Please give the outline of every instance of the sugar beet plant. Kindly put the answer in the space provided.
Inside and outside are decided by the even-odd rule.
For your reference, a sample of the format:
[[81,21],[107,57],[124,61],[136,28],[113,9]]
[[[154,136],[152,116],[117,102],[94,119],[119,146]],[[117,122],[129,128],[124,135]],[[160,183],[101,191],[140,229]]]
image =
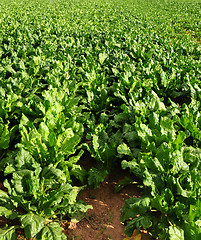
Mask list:
[[[80,219],[90,207],[77,199],[78,193],[87,185],[96,188],[109,172],[114,171],[116,166],[121,165],[122,169],[128,169],[143,190],[143,197],[127,199],[122,210],[121,220],[125,225],[125,232],[130,237],[135,229],[148,229],[152,238],[176,240],[190,239],[196,240],[201,238],[201,161],[200,116],[201,88],[200,82],[201,74],[200,17],[201,6],[199,0],[179,1],[150,0],[146,1],[107,1],[76,1],[53,0],[49,9],[49,1],[2,1],[0,4],[0,166],[2,186],[0,192],[0,217],[5,220],[5,225],[0,231],[0,239],[5,240],[16,239],[16,228],[22,228],[26,238],[47,239],[67,239],[59,224],[64,219]],[[80,164],[79,159],[83,160],[90,154],[97,164],[87,172]]]
[[[84,185],[84,180],[86,176],[86,171],[76,164],[83,153],[79,146],[83,133],[83,124],[76,119],[79,118],[79,108],[77,109],[76,105],[78,101],[74,95],[69,96],[66,90],[65,90],[53,88],[43,92],[43,96],[38,99],[36,112],[38,117],[34,116],[18,107],[13,112],[6,109],[6,98],[4,98],[5,105],[1,109],[6,111],[7,116],[1,116],[6,122],[12,114],[20,119],[15,134],[13,128],[9,131],[9,122],[3,130],[1,142],[3,149],[7,150],[1,162],[1,169],[8,178],[4,181],[4,185],[8,190],[7,194],[1,190],[1,214],[11,220],[19,218],[27,238],[35,237],[40,239],[46,236],[55,239],[65,238],[61,231],[58,231],[59,224],[53,220],[66,215],[74,219],[81,212],[86,212],[90,206],[86,206],[81,202],[76,200],[77,195],[83,187],[77,187],[72,185],[71,176],[78,178]],[[3,230],[2,235],[5,239],[14,234],[15,228],[11,227]],[[21,140],[15,144],[14,149],[9,149],[9,144],[18,140],[14,138],[18,138]],[[23,106],[19,99],[18,105]],[[30,99],[28,103],[34,103]],[[70,113],[74,111],[74,115]],[[73,87],[70,91],[73,92]],[[11,137],[9,138],[9,132]]]

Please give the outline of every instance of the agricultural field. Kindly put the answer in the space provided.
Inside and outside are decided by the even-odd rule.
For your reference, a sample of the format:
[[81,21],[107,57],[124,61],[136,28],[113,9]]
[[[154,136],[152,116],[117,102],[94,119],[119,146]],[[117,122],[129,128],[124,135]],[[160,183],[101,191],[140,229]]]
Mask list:
[[[0,240],[30,239],[47,240],[81,239],[74,236],[68,236],[68,231],[63,228],[65,222],[80,222],[93,207],[80,197],[83,190],[99,191],[101,184],[109,182],[111,175],[117,182],[114,191],[118,192],[125,191],[126,187],[138,189],[140,193],[138,197],[128,195],[121,210],[121,220],[127,237],[119,236],[113,238],[100,236],[95,239],[136,240],[141,239],[140,231],[148,231],[150,239],[171,240],[201,240],[201,0],[48,0],[0,0],[0,7],[0,234]],[[112,194],[109,190],[104,193]],[[91,240],[96,238],[82,239]]]

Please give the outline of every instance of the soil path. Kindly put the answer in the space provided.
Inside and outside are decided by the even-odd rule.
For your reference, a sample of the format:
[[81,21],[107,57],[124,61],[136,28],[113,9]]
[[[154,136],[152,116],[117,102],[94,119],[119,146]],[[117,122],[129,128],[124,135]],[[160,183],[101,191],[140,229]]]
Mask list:
[[[115,193],[114,189],[119,180],[122,180],[124,177],[120,171],[115,175],[111,176],[102,184],[95,190],[90,189],[88,188],[84,190],[80,197],[83,200],[88,204],[93,206],[93,210],[89,210],[86,216],[80,223],[66,223],[69,225],[64,227],[66,229],[65,232],[70,237],[67,239],[84,240],[108,240],[110,239],[115,240],[132,239],[136,238],[126,238],[126,235],[124,233],[124,227],[120,221],[121,209],[124,204],[125,200],[132,196],[139,197],[141,196],[140,190],[134,185],[127,186],[124,189],[117,193]],[[144,231],[138,239],[147,240],[151,239],[147,233]]]

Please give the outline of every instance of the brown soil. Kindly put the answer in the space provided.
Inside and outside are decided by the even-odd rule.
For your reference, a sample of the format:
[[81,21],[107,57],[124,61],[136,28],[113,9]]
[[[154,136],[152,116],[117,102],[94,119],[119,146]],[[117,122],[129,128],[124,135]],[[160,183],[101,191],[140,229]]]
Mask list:
[[4,227],[4,225],[8,223],[8,220],[3,216],[4,217],[0,217],[0,228]]
[[4,186],[2,182],[0,182],[0,189],[7,193],[7,190]]
[[142,232],[137,236],[140,238],[126,238],[126,235],[124,233],[124,227],[120,221],[121,209],[124,204],[125,200],[132,196],[139,197],[141,196],[140,190],[135,185],[131,185],[126,187],[118,193],[115,193],[114,188],[118,181],[124,178],[122,172],[118,173],[114,176],[112,176],[102,184],[100,185],[98,189],[94,190],[88,188],[83,191],[80,198],[88,204],[93,206],[93,210],[89,209],[85,218],[80,222],[76,224],[72,222],[68,223],[64,223],[64,229],[65,234],[69,236],[68,239],[87,240],[110,240],[108,239],[117,240],[130,239],[134,240],[136,239],[147,240],[151,239],[147,232]]

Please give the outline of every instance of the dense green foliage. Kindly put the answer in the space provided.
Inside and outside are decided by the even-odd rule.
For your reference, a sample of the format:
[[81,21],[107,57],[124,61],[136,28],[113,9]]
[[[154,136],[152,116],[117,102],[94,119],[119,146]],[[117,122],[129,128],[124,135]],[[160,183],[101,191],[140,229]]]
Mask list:
[[[131,235],[134,229],[149,228],[153,237],[162,239],[195,240],[201,239],[201,60],[201,0],[195,0],[121,0],[115,1],[109,0],[99,1],[63,0],[39,1],[1,0],[0,5],[0,170],[6,191],[0,190],[0,216],[5,216],[12,223],[0,230],[0,240],[16,239],[15,229],[20,227],[24,229],[26,238],[49,239],[66,239],[59,226],[59,221],[65,218],[79,219],[90,207],[76,200],[79,192],[87,184],[96,188],[110,171],[115,171],[116,166],[121,165],[124,170],[128,168],[145,192],[142,198],[129,198],[123,207],[121,221],[125,223],[127,235]],[[98,165],[87,171],[78,163],[88,152]],[[19,219],[20,226],[11,226],[14,219]]]

